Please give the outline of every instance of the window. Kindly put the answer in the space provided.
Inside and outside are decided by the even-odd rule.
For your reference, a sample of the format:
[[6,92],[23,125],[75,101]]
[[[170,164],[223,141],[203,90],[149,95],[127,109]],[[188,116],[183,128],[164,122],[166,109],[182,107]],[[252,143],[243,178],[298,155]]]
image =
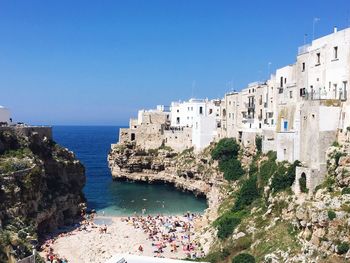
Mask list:
[[317,56],[316,61],[316,65],[320,65],[320,53],[317,53],[316,56]]
[[178,124],[180,124],[180,117],[177,117],[176,122]]
[[201,107],[203,106],[199,107],[199,114],[203,114],[203,107]]
[[289,92],[290,98],[293,98],[293,91],[291,91]]
[[231,105],[231,101],[229,101],[229,105]]
[[333,53],[335,61],[337,58],[338,60],[338,47],[337,46],[333,48]]
[[209,109],[209,114],[212,114],[213,112],[213,110],[211,109]]
[[305,70],[305,62],[303,62],[302,65],[302,72],[306,71]]
[[229,118],[231,118],[231,113],[229,113]]
[[283,77],[281,77],[280,80],[280,87],[283,87]]
[[285,85],[287,82],[287,78],[285,78],[284,81]]

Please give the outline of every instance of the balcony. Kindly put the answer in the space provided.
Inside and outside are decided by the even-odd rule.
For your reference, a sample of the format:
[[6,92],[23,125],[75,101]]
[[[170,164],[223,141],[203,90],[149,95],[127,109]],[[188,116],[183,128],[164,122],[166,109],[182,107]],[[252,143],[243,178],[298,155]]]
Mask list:
[[332,92],[328,92],[324,90],[314,91],[310,91],[302,90],[304,91],[300,92],[300,96],[305,100],[331,100],[346,101],[347,99],[347,90],[343,91],[344,90],[341,90],[336,93],[334,91]]
[[244,103],[246,108],[250,109],[254,109],[255,107],[255,103]]
[[242,122],[245,123],[253,123],[254,122],[254,118],[253,115],[245,115],[247,116],[243,116]]

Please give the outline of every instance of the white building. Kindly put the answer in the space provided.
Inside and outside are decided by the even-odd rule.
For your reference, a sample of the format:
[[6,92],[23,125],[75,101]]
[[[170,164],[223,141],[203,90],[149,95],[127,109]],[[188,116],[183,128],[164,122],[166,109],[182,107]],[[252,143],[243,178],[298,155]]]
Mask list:
[[297,63],[298,85],[300,88],[300,93],[313,99],[333,99],[346,100],[347,91],[349,80],[350,68],[350,28],[339,31],[335,27],[333,33],[317,39],[313,40],[311,44],[305,45],[298,49]]
[[12,122],[11,117],[11,115],[9,109],[6,108],[2,106],[0,106],[0,123],[5,123],[10,124]]
[[193,99],[193,98],[188,101],[182,102],[172,102],[170,110],[171,122],[171,127],[177,127],[181,128],[185,127],[192,128],[192,144],[196,150],[200,150],[206,147],[213,141],[217,134],[217,123],[219,119],[219,113],[220,109],[219,102],[215,100],[201,99]]

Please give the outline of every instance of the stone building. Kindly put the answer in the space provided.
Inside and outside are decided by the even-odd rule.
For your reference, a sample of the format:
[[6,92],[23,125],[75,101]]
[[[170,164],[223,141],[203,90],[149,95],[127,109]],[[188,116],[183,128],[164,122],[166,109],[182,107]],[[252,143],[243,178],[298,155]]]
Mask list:
[[[278,160],[293,162],[297,160],[301,161],[303,166],[297,169],[297,179],[305,175],[307,182],[307,187],[312,190],[322,181],[326,171],[326,150],[335,140],[345,138],[344,133],[350,129],[350,110],[347,98],[347,90],[350,79],[350,28],[339,31],[335,28],[333,33],[315,40],[310,44],[300,47],[297,54],[296,63],[277,69],[265,83],[255,82],[238,92],[226,94],[223,100],[221,112],[221,126],[220,133],[222,137],[234,137],[245,146],[254,145],[256,136],[263,136],[263,151],[267,152],[271,150],[276,151]],[[233,102],[239,106],[233,107]],[[298,193],[298,184],[295,189]],[[231,115],[236,117],[231,119]]]
[[181,151],[188,148],[194,147],[195,150],[201,150],[210,144],[217,136],[217,124],[219,120],[220,100],[214,100],[190,99],[189,101],[183,102],[172,102],[169,110],[163,106],[159,106],[154,110],[139,110],[137,119],[130,119],[129,128],[120,129],[119,142],[124,143],[129,142],[133,142],[137,145],[145,149],[155,149],[164,146],[168,146],[177,151]]
[[326,149],[336,140],[344,140],[348,137],[347,133],[350,129],[350,103],[347,98],[347,91],[350,80],[350,28],[339,31],[335,28],[332,34],[313,40],[310,44],[299,47],[295,63],[279,68],[267,81],[251,83],[240,91],[227,93],[222,100],[201,100],[191,99],[185,102],[173,102],[168,112],[163,106],[151,111],[139,111],[138,120],[130,120],[130,128],[121,130],[120,141],[126,140],[133,141],[146,148],[156,148],[162,145],[167,145],[179,151],[193,146],[197,150],[203,149],[212,141],[227,137],[235,138],[246,147],[254,145],[256,136],[262,136],[262,152],[276,151],[278,160],[292,162],[299,160],[303,166],[297,168],[295,191],[299,191],[298,178],[305,177],[310,193],[323,179],[326,172]]

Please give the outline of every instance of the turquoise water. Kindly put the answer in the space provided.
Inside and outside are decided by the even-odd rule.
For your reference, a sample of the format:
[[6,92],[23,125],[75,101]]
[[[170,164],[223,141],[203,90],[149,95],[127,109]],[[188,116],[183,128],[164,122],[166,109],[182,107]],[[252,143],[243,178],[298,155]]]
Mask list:
[[142,209],[146,209],[146,213],[153,214],[180,214],[189,211],[197,213],[203,212],[207,207],[205,199],[196,197],[191,193],[179,191],[173,187],[168,185],[151,185],[142,183],[120,182],[112,181],[110,172],[107,163],[107,155],[109,151],[111,143],[115,143],[117,139],[119,131],[119,127],[107,126],[55,126],[53,130],[54,138],[56,142],[72,150],[82,162],[86,169],[87,182],[84,191],[85,195],[88,200],[88,207],[108,216],[119,215],[130,215],[134,213],[141,213]]

